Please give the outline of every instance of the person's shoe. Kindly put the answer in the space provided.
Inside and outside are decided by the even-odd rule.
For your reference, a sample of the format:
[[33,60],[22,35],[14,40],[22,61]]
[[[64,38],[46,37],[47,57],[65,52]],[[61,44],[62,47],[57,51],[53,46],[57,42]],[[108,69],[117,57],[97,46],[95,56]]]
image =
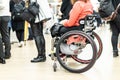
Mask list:
[[119,56],[118,51],[113,51],[113,57],[118,57]]
[[33,38],[29,38],[26,40],[33,40]]
[[5,57],[3,58],[8,59],[11,57],[11,53],[7,54],[9,53],[5,53]]
[[43,56],[41,55],[39,55],[36,57],[32,59],[36,59]]
[[6,63],[5,59],[0,57],[0,63],[5,64]]
[[24,42],[22,41],[18,43],[18,47],[23,47],[24,46]]
[[34,58],[34,59],[30,61],[35,63],[36,62],[45,62],[46,60],[46,56],[42,57],[44,56],[40,56],[38,58]]

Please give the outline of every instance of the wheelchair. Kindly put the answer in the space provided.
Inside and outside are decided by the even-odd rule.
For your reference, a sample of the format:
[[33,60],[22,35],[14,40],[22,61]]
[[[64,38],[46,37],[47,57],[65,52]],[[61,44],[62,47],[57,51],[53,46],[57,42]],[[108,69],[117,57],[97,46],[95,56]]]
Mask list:
[[94,32],[94,31],[96,27],[94,24],[95,18],[97,16],[93,15],[87,15],[84,20],[80,20],[80,24],[83,24],[84,26],[85,27],[81,30],[75,30],[69,31],[64,34],[57,36],[59,35],[57,35],[51,39],[51,59],[54,60],[53,69],[55,73],[57,70],[57,62],[55,61],[58,61],[63,68],[70,72],[76,73],[80,73],[84,72],[88,70],[94,65],[96,61],[100,56],[102,52],[103,46],[102,42],[98,34]]

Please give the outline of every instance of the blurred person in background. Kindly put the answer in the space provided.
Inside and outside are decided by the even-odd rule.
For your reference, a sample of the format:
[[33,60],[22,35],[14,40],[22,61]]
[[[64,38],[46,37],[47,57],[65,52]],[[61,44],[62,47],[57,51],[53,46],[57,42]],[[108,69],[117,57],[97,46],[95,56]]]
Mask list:
[[62,0],[62,2],[60,10],[62,14],[61,19],[62,20],[70,18],[69,17],[69,13],[72,8],[72,5],[70,0]]
[[25,5],[25,1],[21,0],[11,0],[10,2],[10,6],[11,18],[11,22],[13,31],[17,32],[16,33],[16,36],[18,40],[19,41],[18,46],[21,47],[24,45],[24,32],[25,20],[21,19],[23,18],[18,18],[18,19],[14,17],[16,17],[15,6],[15,5],[21,3],[24,7]]
[[73,30],[80,30],[85,26],[80,25],[79,22],[82,18],[83,19],[88,15],[93,14],[93,7],[90,1],[91,0],[71,0],[71,2],[73,6],[71,10],[70,11],[69,15],[69,19],[65,19],[61,21],[60,20],[60,24],[64,25],[60,28],[60,31],[59,29],[60,34],[63,34],[68,31]]
[[[110,28],[112,32],[112,35],[111,40],[113,51],[113,57],[118,57],[119,56],[118,51],[118,39],[120,31],[120,9],[119,7],[117,16],[114,20],[110,21]],[[120,0],[112,0],[112,2],[114,6],[115,10],[117,6],[120,2]]]

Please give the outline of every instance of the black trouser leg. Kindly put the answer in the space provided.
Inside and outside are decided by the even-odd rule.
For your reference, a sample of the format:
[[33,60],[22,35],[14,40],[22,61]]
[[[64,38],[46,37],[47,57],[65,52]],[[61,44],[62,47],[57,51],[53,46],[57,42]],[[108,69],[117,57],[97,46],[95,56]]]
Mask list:
[[45,56],[45,41],[43,36],[37,36],[36,38],[35,36],[35,41],[37,48],[38,52],[38,56]]
[[28,39],[33,39],[33,34],[31,28],[29,26],[28,31],[29,29],[29,35]]
[[8,26],[7,26],[10,19],[10,17],[6,16],[2,17],[1,16],[0,23],[0,29],[2,37],[3,43],[4,41],[5,49],[5,53],[6,55],[10,55],[11,46],[10,42],[10,38]]
[[17,38],[19,42],[22,41],[24,41],[24,30],[17,30],[16,33]]
[[0,63],[5,64],[6,63],[4,58],[5,56],[3,52],[3,44],[1,36],[1,33],[0,35]]
[[115,20],[110,22],[110,26],[112,33],[111,41],[113,49],[113,51],[118,51],[118,38],[120,30],[119,25],[120,23],[117,19],[117,17]]
[[4,57],[5,55],[3,53],[3,44],[2,39],[0,34],[0,57]]
[[35,23],[31,24],[31,28],[33,33],[36,45],[38,51],[38,55],[36,59],[35,57],[32,61],[31,59],[31,62],[42,62],[46,61],[45,48],[45,41],[43,33],[43,26],[42,22],[38,23]]
[[118,51],[118,35],[116,35],[112,34],[112,38],[111,38],[113,49],[113,51]]
[[31,24],[31,28],[33,33],[36,45],[38,52],[38,56],[45,56],[45,39],[43,33],[43,26],[42,22],[38,23],[35,23]]

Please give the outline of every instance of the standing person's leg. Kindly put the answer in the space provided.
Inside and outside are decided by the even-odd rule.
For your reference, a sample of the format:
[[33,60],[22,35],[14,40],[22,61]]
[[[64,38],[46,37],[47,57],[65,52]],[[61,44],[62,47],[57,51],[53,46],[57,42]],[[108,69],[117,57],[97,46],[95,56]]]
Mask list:
[[4,57],[5,56],[3,50],[3,44],[1,32],[2,28],[1,30],[2,24],[2,17],[0,17],[0,63],[5,64],[6,63]]
[[28,27],[29,33],[28,40],[33,40],[33,34],[30,26],[29,29]]
[[5,64],[4,55],[3,50],[3,46],[2,37],[0,33],[0,63]]
[[5,45],[5,58],[7,59],[11,57],[11,51],[10,53],[11,49],[10,38],[8,26],[7,26],[10,19],[10,17],[5,16],[3,17],[2,18],[2,22],[1,23],[2,25],[0,29],[1,29],[1,31],[2,39]]
[[0,57],[4,57],[3,52],[3,46],[1,34],[0,35]]
[[45,40],[43,34],[43,23],[41,22],[39,23],[37,23],[31,24],[31,28],[33,33],[36,45],[38,52],[38,53],[37,57],[30,61],[33,62],[42,62],[46,61],[45,48]]
[[20,42],[20,34],[19,30],[16,30],[16,36],[19,42]]
[[111,24],[110,22],[112,33],[111,40],[113,51],[113,57],[115,57],[119,56],[118,53],[118,38],[119,34],[117,26],[113,21]]
[[20,41],[21,47],[24,46],[24,30],[20,30]]
[[24,39],[24,30],[20,30],[20,41],[22,41],[23,43]]
[[119,43],[118,46],[120,50],[120,34],[118,40]]
[[39,30],[40,36],[39,34],[41,41],[41,47],[39,47],[43,50],[42,51],[40,55],[43,55],[41,56],[46,57],[46,53],[45,55],[46,51],[45,44],[45,39],[43,33],[43,22],[40,22],[39,26]]
[[24,44],[24,30],[17,30],[16,33],[17,38],[19,42],[19,45],[17,46],[22,47]]

